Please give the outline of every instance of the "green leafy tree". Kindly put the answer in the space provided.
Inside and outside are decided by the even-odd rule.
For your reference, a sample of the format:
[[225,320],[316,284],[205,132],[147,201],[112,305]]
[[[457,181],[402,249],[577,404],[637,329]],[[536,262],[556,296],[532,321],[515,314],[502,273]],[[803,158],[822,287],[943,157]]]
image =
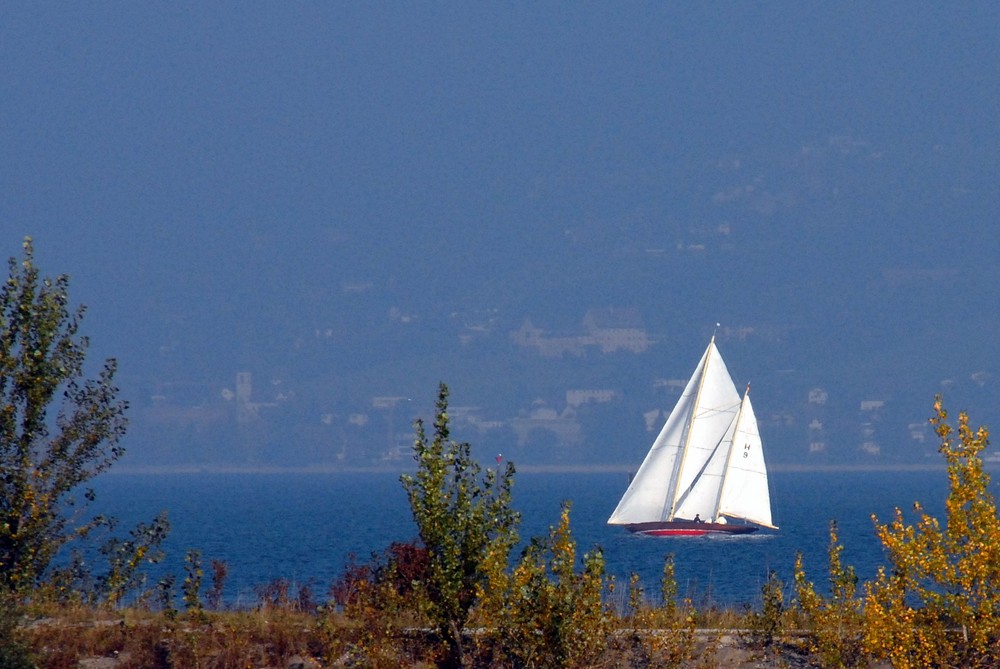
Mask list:
[[[84,306],[71,311],[68,305],[68,279],[64,274],[54,279],[40,277],[34,261],[32,240],[24,239],[22,260],[9,260],[9,276],[0,290],[0,588],[21,593],[37,584],[60,549],[73,538],[85,534],[101,521],[80,522],[67,509],[80,501],[76,496],[82,484],[106,469],[124,453],[118,443],[125,432],[127,403],[118,399],[118,389],[114,384],[116,361],[108,358],[96,378],[85,379],[83,368],[88,339],[77,334]],[[82,496],[91,500],[93,491],[85,490]]]
[[433,438],[428,439],[422,419],[415,422],[416,437],[413,450],[418,469],[415,474],[401,476],[421,541],[427,551],[427,571],[422,590],[428,596],[428,613],[444,646],[443,667],[461,667],[465,662],[463,631],[477,597],[478,588],[486,579],[490,565],[506,559],[517,538],[518,515],[511,507],[511,491],[515,469],[509,461],[501,475],[492,467],[483,474],[481,466],[472,458],[470,444],[456,442],[450,438],[449,421],[447,410],[448,388],[443,382],[439,387]]
[[948,415],[939,396],[931,422],[941,440],[939,450],[947,462],[949,485],[944,526],[917,503],[913,506],[918,517],[915,524],[907,524],[898,508],[891,523],[876,523],[876,532],[885,548],[890,568],[880,568],[875,581],[865,586],[865,643],[875,657],[884,658],[900,669],[922,667],[994,667],[1000,665],[1000,518],[989,490],[990,477],[984,470],[981,452],[989,444],[987,428],[973,429],[965,412],[958,416],[957,429],[948,423]]

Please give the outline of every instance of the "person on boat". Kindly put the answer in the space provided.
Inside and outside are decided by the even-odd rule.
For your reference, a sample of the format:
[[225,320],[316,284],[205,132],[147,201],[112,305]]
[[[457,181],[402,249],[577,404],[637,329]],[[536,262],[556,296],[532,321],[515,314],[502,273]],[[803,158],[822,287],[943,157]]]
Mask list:
[[704,522],[700,517],[700,516],[701,515],[696,513],[694,520],[695,523],[700,523]]

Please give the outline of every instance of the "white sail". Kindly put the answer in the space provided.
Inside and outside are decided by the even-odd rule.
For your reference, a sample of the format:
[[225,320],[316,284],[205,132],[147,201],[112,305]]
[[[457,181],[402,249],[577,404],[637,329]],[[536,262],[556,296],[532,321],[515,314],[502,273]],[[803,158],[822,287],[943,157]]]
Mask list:
[[772,528],[768,486],[760,436],[748,392],[741,399],[721,355],[715,347],[713,337],[682,394],[608,522],[622,525],[694,519],[717,521],[724,515]]
[[[711,458],[715,446],[721,443],[738,409],[740,400],[724,362],[714,345],[713,338],[672,411],[610,519],[608,524],[627,524],[653,521],[672,520],[675,516],[692,518],[694,514],[682,516],[679,509],[695,508],[689,488]],[[705,514],[712,512],[717,495],[717,489]]]
[[697,514],[704,519],[710,517],[714,509],[722,479],[724,456],[728,451],[733,424],[740,407],[740,397],[721,355],[715,347],[713,338],[706,353],[706,361],[696,407],[691,422],[677,477],[677,489],[674,493],[674,508],[668,518],[694,519]]
[[723,488],[720,495],[718,513],[773,528],[771,513],[768,482],[762,444],[754,411],[747,391],[744,396],[742,406],[733,438],[732,449]]
[[696,517],[706,520],[716,518],[717,506],[725,479],[727,463],[738,418],[734,415],[724,435],[701,470],[687,490],[680,493],[674,516],[681,519],[692,519]]

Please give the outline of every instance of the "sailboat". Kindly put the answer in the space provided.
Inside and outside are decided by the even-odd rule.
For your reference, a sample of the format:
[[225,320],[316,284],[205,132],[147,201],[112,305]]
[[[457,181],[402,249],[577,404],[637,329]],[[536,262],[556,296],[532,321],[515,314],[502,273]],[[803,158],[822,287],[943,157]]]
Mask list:
[[682,394],[608,521],[612,525],[621,525],[632,532],[655,536],[694,536],[710,534],[747,534],[763,528],[778,529],[772,522],[767,474],[757,422],[749,397],[749,385],[741,397],[719,352],[714,335]]

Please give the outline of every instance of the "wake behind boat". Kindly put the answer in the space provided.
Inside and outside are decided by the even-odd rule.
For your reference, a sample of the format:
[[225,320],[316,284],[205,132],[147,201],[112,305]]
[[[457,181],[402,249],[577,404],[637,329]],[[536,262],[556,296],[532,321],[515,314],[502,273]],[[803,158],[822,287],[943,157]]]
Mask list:
[[749,397],[749,386],[741,398],[718,349],[713,336],[693,375],[608,522],[613,525],[622,525],[631,532],[654,536],[696,536],[715,533],[742,534],[754,532],[762,527],[777,529],[772,523],[766,467],[756,419]]

